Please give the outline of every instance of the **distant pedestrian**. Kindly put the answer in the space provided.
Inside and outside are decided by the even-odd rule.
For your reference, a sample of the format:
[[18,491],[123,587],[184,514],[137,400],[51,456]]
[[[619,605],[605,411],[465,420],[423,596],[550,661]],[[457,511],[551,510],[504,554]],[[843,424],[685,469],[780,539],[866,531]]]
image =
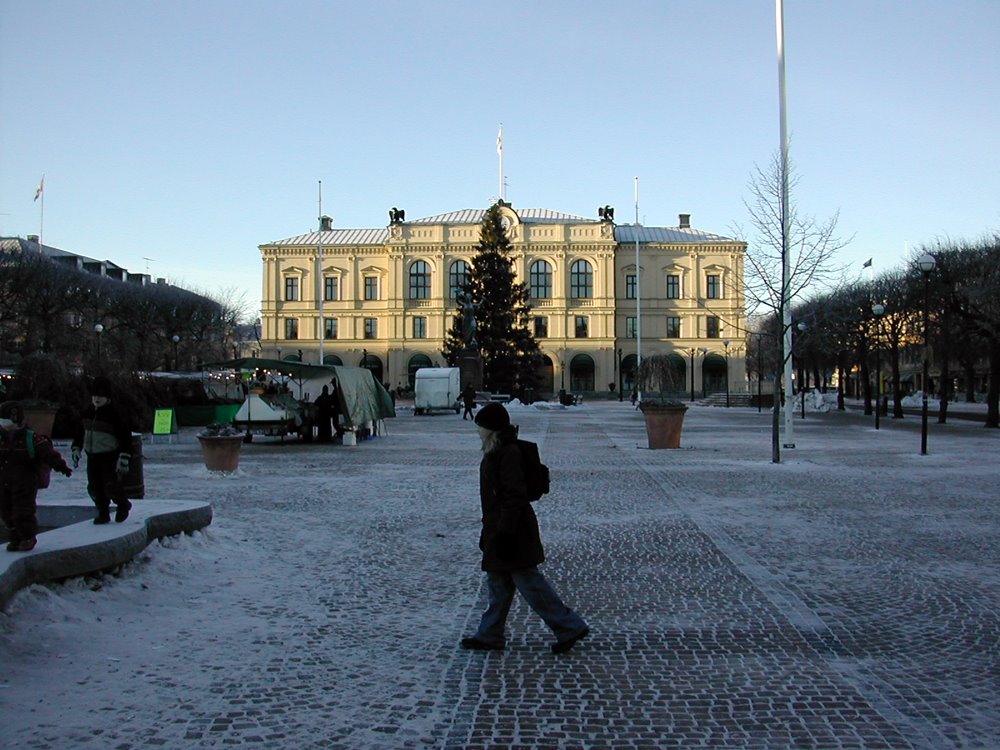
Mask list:
[[314,403],[315,415],[317,427],[317,441],[323,443],[332,441],[332,422],[334,411],[333,404],[333,400],[329,392],[329,387],[324,384],[320,395],[315,399]]
[[473,414],[475,407],[476,392],[471,383],[466,386],[461,395],[464,404],[463,421],[467,419],[475,419]]
[[472,650],[503,650],[505,646],[505,623],[515,592],[519,593],[554,633],[557,639],[550,649],[555,653],[564,653],[590,633],[588,626],[578,614],[564,604],[537,567],[545,559],[536,517],[528,499],[522,456],[516,443],[517,431],[511,424],[507,410],[500,403],[492,402],[483,407],[475,418],[482,441],[483,457],[480,466],[480,493],[482,513],[482,527],[479,545],[482,552],[482,569],[486,572],[488,588],[488,604],[475,635],[461,639],[461,647]]
[[131,458],[131,430],[126,417],[117,404],[112,403],[112,389],[110,381],[106,377],[97,376],[90,387],[91,403],[85,411],[71,448],[74,467],[78,465],[83,450],[87,454],[87,464],[88,492],[97,509],[94,524],[105,524],[110,522],[110,505],[113,500],[116,507],[115,521],[120,523],[127,519],[132,506],[126,495],[122,480],[128,471]]
[[41,463],[68,477],[73,473],[51,442],[49,438],[29,430],[25,424],[23,407],[19,402],[11,401],[0,404],[0,514],[8,536],[7,551],[14,552],[30,551],[36,546],[38,529],[37,510],[37,492],[42,486]]

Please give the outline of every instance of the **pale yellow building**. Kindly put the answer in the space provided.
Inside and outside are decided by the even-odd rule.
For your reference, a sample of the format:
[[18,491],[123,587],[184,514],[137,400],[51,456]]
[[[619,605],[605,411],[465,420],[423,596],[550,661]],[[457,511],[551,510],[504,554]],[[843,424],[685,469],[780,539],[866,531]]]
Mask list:
[[[745,243],[692,228],[687,214],[680,214],[677,227],[615,225],[611,207],[600,208],[598,220],[542,209],[516,209],[504,203],[502,210],[513,248],[517,277],[530,287],[534,334],[546,359],[538,392],[606,393],[624,384],[626,394],[631,391],[636,355],[673,354],[685,374],[685,394],[721,393],[746,391],[744,303],[741,292]],[[262,355],[369,367],[392,388],[407,387],[417,367],[445,365],[441,350],[457,311],[456,298],[477,248],[484,209],[469,209],[408,221],[403,212],[393,208],[386,228],[336,229],[325,216],[320,230],[259,246],[263,262]]]

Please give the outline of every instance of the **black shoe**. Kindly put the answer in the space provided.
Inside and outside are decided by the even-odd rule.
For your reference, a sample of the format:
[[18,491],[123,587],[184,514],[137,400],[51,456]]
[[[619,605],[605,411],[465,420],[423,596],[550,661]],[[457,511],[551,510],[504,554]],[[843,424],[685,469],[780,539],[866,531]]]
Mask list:
[[37,540],[35,537],[29,539],[18,541],[12,541],[6,546],[7,551],[14,552],[22,552],[31,551],[36,546]]
[[505,645],[501,644],[491,644],[478,639],[474,637],[468,637],[461,640],[461,647],[467,650],[490,651],[501,651],[505,649]]
[[115,522],[120,523],[124,521],[128,518],[132,505],[130,501],[126,499],[124,499],[118,503],[116,507]]
[[560,654],[569,651],[579,641],[589,635],[589,628],[585,628],[574,636],[566,640],[557,642],[551,646],[551,649],[554,654]]
[[96,517],[93,522],[96,525],[108,524],[111,521],[109,509],[99,510],[97,517]]

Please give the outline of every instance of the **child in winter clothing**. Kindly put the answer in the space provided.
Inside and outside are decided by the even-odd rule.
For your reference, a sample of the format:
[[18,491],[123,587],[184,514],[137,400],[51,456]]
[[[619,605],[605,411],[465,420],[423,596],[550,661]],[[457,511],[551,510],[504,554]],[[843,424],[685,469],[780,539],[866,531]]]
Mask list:
[[91,403],[84,413],[82,421],[72,444],[72,458],[74,466],[78,466],[82,450],[87,453],[88,492],[98,510],[94,524],[105,524],[110,522],[110,504],[113,499],[116,505],[115,522],[126,521],[132,506],[126,496],[122,481],[129,468],[131,443],[131,430],[118,410],[111,403],[112,391],[110,381],[102,376],[97,376],[90,387]]
[[[48,438],[28,430],[24,423],[24,411],[19,402],[6,402],[0,406],[0,515],[8,533],[9,541],[6,548],[10,552],[29,551],[35,547],[38,528],[36,501],[40,475],[37,465],[41,462],[68,477],[72,472]],[[29,432],[32,444],[28,446]]]

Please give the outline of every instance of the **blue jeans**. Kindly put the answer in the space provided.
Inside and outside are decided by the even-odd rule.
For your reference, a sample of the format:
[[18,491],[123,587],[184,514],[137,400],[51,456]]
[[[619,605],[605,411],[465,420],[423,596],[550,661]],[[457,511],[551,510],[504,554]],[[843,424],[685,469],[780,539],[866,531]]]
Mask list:
[[587,628],[585,621],[575,612],[565,605],[536,566],[508,572],[487,572],[487,580],[489,601],[475,636],[478,640],[495,645],[503,645],[505,641],[505,623],[516,592],[520,592],[524,599],[554,633],[558,641],[569,640]]

